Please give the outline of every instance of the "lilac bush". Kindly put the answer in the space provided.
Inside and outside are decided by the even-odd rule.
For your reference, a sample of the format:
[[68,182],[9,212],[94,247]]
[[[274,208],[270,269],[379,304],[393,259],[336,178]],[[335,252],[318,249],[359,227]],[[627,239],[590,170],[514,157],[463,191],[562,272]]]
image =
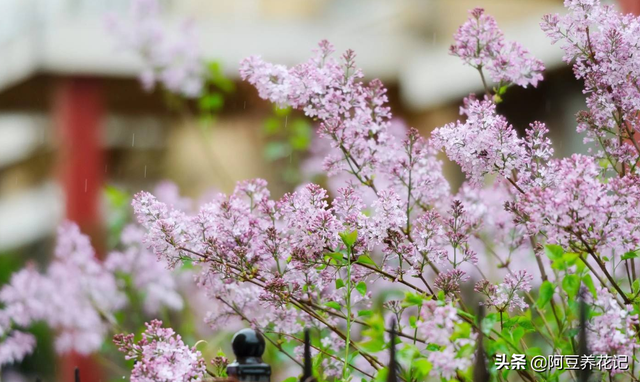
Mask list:
[[[640,282],[635,263],[640,251],[640,149],[638,145],[640,97],[640,18],[622,14],[596,0],[566,0],[567,15],[546,15],[541,25],[553,43],[561,44],[577,78],[583,80],[588,109],[577,114],[577,124],[592,149],[588,154],[556,159],[545,123],[533,120],[522,137],[497,108],[512,86],[535,87],[542,79],[543,64],[518,43],[506,41],[493,18],[477,8],[455,34],[450,52],[478,71],[484,95],[466,97],[460,111],[465,119],[439,127],[427,139],[411,128],[401,137],[394,128],[384,85],[379,80],[365,81],[352,50],[336,58],[331,43],[322,40],[310,60],[289,68],[252,55],[240,63],[240,77],[254,86],[260,97],[277,105],[297,109],[318,122],[318,135],[327,145],[322,169],[340,185],[330,192],[315,184],[303,184],[279,199],[273,199],[264,179],[241,181],[230,195],[216,194],[195,212],[143,190],[131,202],[144,238],[131,231],[131,252],[116,253],[106,267],[87,258],[87,243],[78,238],[77,229],[67,229],[60,235],[61,258],[78,261],[98,276],[86,291],[96,290],[86,311],[103,338],[112,312],[122,307],[111,273],[124,270],[131,273],[136,288],[160,291],[148,294],[151,314],[157,304],[180,307],[173,283],[137,265],[152,253],[169,268],[195,267],[197,286],[216,305],[204,319],[216,329],[240,319],[261,333],[280,351],[298,357],[303,327],[314,328],[320,337],[312,345],[320,380],[379,380],[387,374],[388,322],[397,321],[399,376],[404,381],[432,379],[471,381],[477,342],[482,335],[491,374],[499,380],[575,380],[577,370],[558,366],[539,373],[528,367],[500,367],[496,359],[580,354],[576,340],[583,301],[586,305],[587,348],[591,357],[627,357],[627,366],[603,370],[597,377],[637,380],[636,350],[639,345]],[[137,360],[131,377],[132,381],[203,380],[207,372],[202,355],[157,321],[150,322],[141,342],[135,343],[132,335],[117,335],[114,340],[128,358]],[[18,359],[33,347],[33,341],[17,333],[32,321],[45,319],[52,308],[36,297],[49,277],[27,267],[0,294],[5,307],[0,313],[0,334],[7,338],[0,346],[3,363]],[[444,175],[440,153],[459,165],[468,181],[453,192]],[[79,322],[74,318],[51,324],[62,329]],[[481,319],[475,314],[479,302],[488,313]],[[84,302],[82,294],[68,292],[74,301]],[[64,346],[80,346],[78,341],[63,341]],[[86,343],[98,344],[92,335]]]

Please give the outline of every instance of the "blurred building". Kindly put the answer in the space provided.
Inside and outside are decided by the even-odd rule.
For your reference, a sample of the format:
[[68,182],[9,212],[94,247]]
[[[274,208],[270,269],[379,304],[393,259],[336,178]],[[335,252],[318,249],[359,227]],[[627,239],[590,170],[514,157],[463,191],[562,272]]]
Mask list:
[[[252,88],[241,85],[204,143],[187,118],[167,112],[161,94],[143,92],[136,79],[142,63],[133,53],[119,51],[104,26],[104,17],[107,12],[125,13],[129,6],[129,0],[1,0],[0,9],[0,121],[0,251],[17,248],[51,234],[58,222],[65,217],[95,225],[99,220],[101,187],[104,182],[120,184],[133,191],[164,177],[174,178],[192,196],[212,186],[227,190],[239,179],[273,173],[256,148],[262,143],[258,126],[269,107],[256,98]],[[192,18],[197,25],[201,46],[207,57],[223,62],[226,73],[237,81],[237,62],[254,53],[279,63],[292,64],[307,59],[318,41],[327,38],[335,44],[339,52],[352,47],[367,76],[380,78],[389,86],[395,114],[404,117],[410,124],[426,131],[457,118],[457,101],[480,86],[475,72],[462,66],[447,50],[454,30],[467,18],[467,10],[479,5],[495,16],[509,38],[519,40],[553,71],[561,66],[561,50],[550,46],[537,24],[544,13],[561,11],[561,1],[449,1],[443,0],[363,1],[313,0],[309,1],[257,0],[235,1],[188,0],[162,1],[168,26],[183,18]],[[531,106],[531,92],[524,92],[512,109],[528,108],[538,112],[541,105]],[[212,146],[217,157],[208,157],[207,146]],[[212,160],[221,171],[211,171]]]

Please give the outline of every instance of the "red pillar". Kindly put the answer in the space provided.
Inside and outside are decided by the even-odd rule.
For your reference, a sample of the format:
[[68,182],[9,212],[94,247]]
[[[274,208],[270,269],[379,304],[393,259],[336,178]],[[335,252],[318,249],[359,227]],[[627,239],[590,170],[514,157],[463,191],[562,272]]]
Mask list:
[[628,13],[632,13],[635,15],[640,15],[640,0],[619,0],[620,6],[623,12]]
[[[73,77],[61,80],[54,95],[53,115],[58,137],[60,177],[66,204],[66,219],[76,222],[84,233],[89,235],[98,254],[102,253],[100,226],[100,197],[103,181],[104,163],[101,139],[101,125],[104,114],[104,104],[99,79]],[[78,367],[80,371],[81,382],[97,382],[102,378],[98,363],[95,359],[77,354],[71,354],[61,358],[60,381],[73,381],[74,368]]]

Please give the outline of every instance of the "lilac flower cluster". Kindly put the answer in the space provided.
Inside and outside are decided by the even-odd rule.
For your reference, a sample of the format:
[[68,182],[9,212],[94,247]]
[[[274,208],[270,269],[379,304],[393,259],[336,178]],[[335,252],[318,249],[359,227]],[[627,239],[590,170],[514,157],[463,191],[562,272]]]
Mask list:
[[63,353],[73,351],[83,354],[88,354],[100,348],[107,332],[112,313],[123,306],[125,302],[124,296],[118,289],[115,278],[96,258],[87,236],[83,235],[75,224],[65,223],[59,228],[57,245],[55,249],[55,258],[45,273],[39,273],[34,266],[29,266],[13,275],[9,284],[0,289],[0,300],[5,306],[0,312],[0,332],[9,334],[0,345],[4,356],[3,362],[17,361],[32,350],[35,340],[27,334],[20,332],[18,328],[25,328],[37,321],[44,321],[58,332],[55,343],[57,351]]
[[458,30],[454,36],[455,42],[450,48],[450,53],[461,58],[464,63],[481,71],[485,67],[492,79],[499,84],[498,88],[513,84],[524,87],[531,85],[535,87],[543,78],[541,73],[544,69],[543,63],[531,56],[528,50],[515,41],[505,41],[503,33],[498,27],[494,18],[486,14],[482,8],[474,8],[470,13],[470,17]]
[[[451,303],[459,298],[460,285],[470,278],[468,273],[478,262],[477,251],[485,247],[474,238],[486,214],[469,215],[460,199],[451,193],[442,172],[442,163],[436,158],[438,144],[425,139],[414,129],[408,129],[403,139],[391,133],[385,91],[380,82],[363,83],[352,52],[346,52],[341,62],[330,57],[333,49],[327,42],[321,42],[315,58],[293,68],[267,63],[254,56],[241,63],[241,76],[256,86],[261,96],[279,104],[300,108],[308,115],[319,119],[321,138],[331,142],[332,150],[324,161],[326,170],[330,175],[347,174],[331,202],[327,191],[315,184],[307,184],[277,200],[271,200],[266,181],[258,179],[239,183],[232,195],[216,195],[193,216],[162,202],[144,191],[136,195],[132,204],[138,220],[147,230],[145,242],[153,252],[172,266],[186,260],[203,268],[198,280],[210,297],[220,302],[219,309],[209,314],[206,320],[217,326],[236,315],[256,326],[287,335],[298,333],[305,324],[328,326],[334,335],[341,335],[340,326],[345,322],[339,308],[349,295],[351,305],[363,310],[370,306],[370,290],[383,280],[402,280],[406,286],[424,293],[440,290]],[[470,100],[469,113],[477,116],[477,126],[503,120],[509,139],[517,140],[517,144],[504,143],[503,149],[519,149],[507,161],[494,154],[491,159],[506,173],[515,168],[516,159],[527,155],[527,150],[503,118],[496,116],[493,104]],[[355,242],[347,248],[343,235],[350,232],[358,233]],[[516,229],[507,219],[496,228],[505,232]],[[462,196],[470,200],[481,190],[471,186]],[[363,285],[359,294],[345,287],[347,277],[353,285]],[[404,281],[406,273],[425,285],[420,286]],[[508,200],[508,194],[495,194],[498,206]],[[461,359],[451,370],[461,370],[470,363]],[[375,369],[376,363],[365,355],[364,359]],[[487,147],[491,144],[489,136],[484,143]],[[450,357],[456,356],[450,347]]]
[[121,273],[132,276],[132,287],[145,296],[143,303],[145,312],[149,314],[157,314],[163,306],[173,310],[181,310],[185,304],[178,290],[177,280],[167,268],[166,262],[158,260],[156,256],[142,244],[144,233],[142,227],[135,225],[129,225],[124,228],[121,237],[121,243],[125,246],[123,250],[110,252],[105,261],[104,265],[108,271],[116,275]]
[[[590,326],[589,341],[590,350],[595,354],[622,355],[632,356],[637,348],[640,346],[635,338],[637,334],[638,315],[632,313],[634,309],[630,306],[621,307],[616,301],[614,296],[605,289],[599,289],[596,301],[593,303],[598,315],[593,319]],[[615,370],[613,374],[623,372],[620,370]]]
[[324,160],[324,170],[331,176],[346,171],[360,183],[374,190],[382,184],[392,184],[400,197],[407,192],[407,183],[412,182],[411,198],[413,203],[425,205],[432,204],[449,194],[449,187],[442,174],[440,161],[436,158],[437,150],[414,130],[409,131],[404,140],[398,139],[390,129],[391,114],[387,102],[386,90],[378,79],[366,84],[362,81],[362,73],[355,63],[355,52],[347,51],[339,61],[330,56],[334,50],[332,44],[322,40],[315,55],[311,60],[291,68],[266,62],[256,55],[242,61],[240,68],[241,77],[256,87],[260,96],[280,105],[286,105],[303,110],[306,115],[320,120],[319,135],[328,140],[334,149]]
[[468,369],[471,365],[473,360],[468,357],[460,357],[458,353],[463,346],[474,344],[475,336],[467,338],[462,337],[454,338],[454,332],[457,326],[461,325],[462,321],[458,316],[456,308],[450,304],[444,305],[439,305],[437,301],[429,300],[424,303],[422,307],[420,316],[421,320],[417,324],[417,330],[429,344],[437,345],[440,350],[434,350],[429,353],[427,358],[431,363],[433,367],[430,372],[431,376],[438,377],[448,380],[455,377],[457,371],[463,371]]
[[173,32],[168,31],[161,19],[161,11],[158,0],[133,0],[128,19],[124,20],[113,15],[107,20],[109,30],[118,40],[121,48],[136,53],[144,62],[145,67],[139,78],[146,90],[152,90],[158,82],[168,91],[189,98],[198,97],[201,93],[204,85],[205,69],[204,62],[197,44],[197,39],[192,22],[184,22]]
[[640,23],[637,16],[620,14],[612,5],[602,5],[599,0],[566,0],[565,5],[570,11],[565,15],[546,15],[541,26],[554,43],[560,43],[565,52],[564,60],[568,63],[574,62],[573,67],[576,78],[583,80],[589,110],[578,113],[578,132],[586,132],[585,142],[595,142],[603,149],[596,153],[596,157],[607,159],[618,172],[634,171],[637,167],[640,151],[636,134],[640,129],[640,122],[637,113],[640,108],[640,63],[637,59],[640,49],[639,41],[640,31]]
[[464,105],[461,109],[461,114],[466,115],[467,119],[464,123],[456,122],[437,129],[433,133],[434,143],[440,147],[444,147],[446,153],[449,158],[459,164],[471,181],[480,184],[486,174],[496,172],[509,177],[512,172],[520,168],[526,155],[521,139],[517,136],[516,132],[503,116],[496,113],[494,102],[487,99],[480,101],[472,97],[465,99]]
[[132,359],[136,361],[129,379],[133,382],[193,382],[202,381],[206,375],[206,364],[200,352],[193,347],[189,347],[182,341],[181,336],[176,334],[171,328],[162,328],[162,321],[154,320],[146,324],[146,330],[142,335],[142,339],[136,343],[133,334],[119,334],[114,337],[114,341],[121,352],[125,353],[127,359]]
[[486,296],[486,300],[485,305],[493,307],[500,312],[524,310],[528,309],[528,304],[524,300],[517,292],[529,292],[531,289],[531,283],[533,280],[533,276],[524,270],[514,273],[510,273],[504,278],[504,282],[498,285],[491,284],[488,280],[483,280],[477,283],[474,290]]

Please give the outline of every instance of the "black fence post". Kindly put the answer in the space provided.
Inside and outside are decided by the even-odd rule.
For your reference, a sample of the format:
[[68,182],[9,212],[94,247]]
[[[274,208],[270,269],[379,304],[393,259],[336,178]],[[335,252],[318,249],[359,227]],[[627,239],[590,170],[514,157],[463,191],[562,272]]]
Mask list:
[[[581,296],[579,302],[580,306],[579,337],[578,335],[579,345],[579,354],[581,360],[585,356],[589,354],[587,343],[587,332],[586,328],[587,316],[587,306],[583,298]],[[590,369],[586,367],[581,367],[577,374],[577,378],[578,382],[588,382],[590,374]]]
[[310,332],[308,328],[304,330],[304,354],[303,369],[303,373],[300,379],[300,382],[315,382],[316,380],[313,375],[312,364],[312,360],[310,348],[311,348],[310,341]]
[[396,360],[395,344],[396,340],[396,323],[395,319],[392,319],[390,334],[389,361],[387,378],[387,382],[398,382],[397,373],[398,366]]
[[475,357],[475,363],[473,373],[473,382],[489,382],[490,378],[490,374],[487,369],[486,360],[486,354],[484,350],[484,346],[483,342],[484,338],[484,334],[482,330],[482,324],[484,317],[484,306],[481,304],[479,304],[477,314],[478,329],[477,347]]
[[235,361],[227,366],[227,373],[229,377],[233,378],[239,382],[270,382],[271,370],[271,366],[263,362],[262,358],[265,348],[265,341],[262,335],[252,329],[247,328],[241,330],[235,334],[232,340],[232,348],[236,357]]

